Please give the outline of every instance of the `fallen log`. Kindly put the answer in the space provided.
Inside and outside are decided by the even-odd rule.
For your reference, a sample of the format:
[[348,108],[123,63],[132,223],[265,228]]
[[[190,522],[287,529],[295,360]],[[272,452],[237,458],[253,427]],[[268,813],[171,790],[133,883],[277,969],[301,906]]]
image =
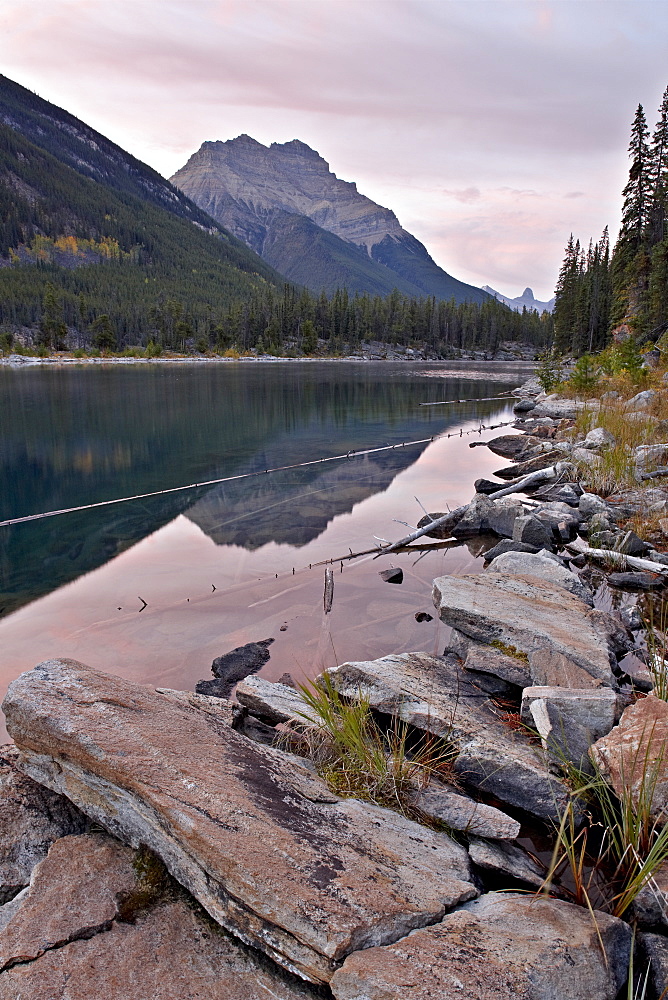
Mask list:
[[563,470],[562,466],[566,463],[559,462],[554,465],[534,472],[504,488],[488,495],[491,500],[506,496],[516,492],[523,492],[532,487],[547,483],[556,481]]
[[445,524],[454,517],[456,520],[458,514],[463,515],[469,505],[464,505],[447,513],[408,535],[396,542],[386,546],[382,547],[374,557],[374,559],[381,555],[391,552],[410,544],[412,542],[439,527]]
[[[610,563],[616,568],[624,570],[628,568],[663,574],[668,574],[668,566],[643,558],[627,555],[615,550],[586,547],[576,549],[578,555],[582,555],[587,558]],[[569,545],[565,547],[570,550],[576,548]]]

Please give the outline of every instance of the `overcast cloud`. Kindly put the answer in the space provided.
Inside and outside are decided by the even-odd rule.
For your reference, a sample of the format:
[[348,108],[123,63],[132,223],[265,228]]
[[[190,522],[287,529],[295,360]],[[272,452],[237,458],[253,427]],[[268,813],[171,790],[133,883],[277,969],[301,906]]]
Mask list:
[[394,210],[404,226],[425,243],[438,263],[459,278],[516,296],[529,284],[539,298],[549,299],[570,230],[584,240],[618,224],[621,189],[626,181],[628,132],[637,104],[643,102],[651,127],[668,78],[668,5],[663,1],[503,0],[73,0],[0,0],[0,56],[4,73],[76,115],[169,177],[206,140],[231,138],[244,132],[265,143],[299,138],[318,150],[340,177],[357,182],[360,191]]

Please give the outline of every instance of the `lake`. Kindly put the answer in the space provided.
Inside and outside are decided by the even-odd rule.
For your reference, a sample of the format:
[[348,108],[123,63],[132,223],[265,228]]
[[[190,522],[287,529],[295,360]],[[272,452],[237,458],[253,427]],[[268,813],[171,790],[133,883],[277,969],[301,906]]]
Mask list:
[[[468,446],[504,432],[477,429],[511,419],[511,401],[503,399],[424,406],[419,404],[500,396],[527,378],[531,366],[493,363],[238,362],[0,368],[0,520],[251,473],[262,473],[248,478],[0,528],[0,695],[14,676],[50,656],[72,657],[100,669],[159,686],[192,689],[199,678],[209,678],[212,658],[251,640],[274,637],[264,674],[274,680],[287,671],[298,681],[339,660],[372,658],[413,649],[440,653],[448,631],[437,620],[416,622],[416,612],[432,612],[430,592],[434,576],[477,570],[480,564],[467,546],[344,561],[346,555],[407,534],[426,510],[444,511],[472,498],[474,480],[506,464],[486,449]],[[322,615],[323,560],[336,560],[333,612]],[[399,587],[381,581],[380,569],[401,565],[405,580]],[[343,454],[348,458],[269,473],[271,469]],[[387,445],[396,447],[362,456],[354,453]],[[405,447],[403,443],[433,437],[433,441]]]

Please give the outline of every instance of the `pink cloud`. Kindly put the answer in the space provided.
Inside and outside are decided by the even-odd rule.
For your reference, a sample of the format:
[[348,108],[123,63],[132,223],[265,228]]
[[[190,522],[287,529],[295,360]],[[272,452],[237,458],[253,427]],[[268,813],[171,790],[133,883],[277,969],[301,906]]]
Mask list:
[[[665,83],[664,56],[668,40],[668,6],[643,1],[611,0],[605,4],[556,4],[538,0],[453,0],[441,4],[420,0],[337,0],[336,4],[311,0],[119,0],[107,4],[91,0],[0,0],[0,55],[5,73],[80,117],[169,176],[206,139],[229,138],[245,131],[264,143],[300,138],[319,150],[339,175],[356,182],[364,193],[395,210],[402,223],[428,244],[434,256],[456,275],[496,286],[529,284],[545,296],[553,283],[570,230],[585,239],[617,224],[630,121],[638,101],[644,102],[651,122]],[[531,205],[531,211],[510,212],[511,203]]]

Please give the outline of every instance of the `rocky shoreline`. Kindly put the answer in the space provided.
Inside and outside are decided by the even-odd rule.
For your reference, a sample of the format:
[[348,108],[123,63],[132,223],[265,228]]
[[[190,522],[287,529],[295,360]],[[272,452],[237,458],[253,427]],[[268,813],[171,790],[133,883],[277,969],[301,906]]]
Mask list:
[[[328,684],[346,700],[365,698],[383,725],[400,719],[412,734],[440,741],[452,753],[450,774],[415,785],[410,815],[333,793],[309,758],[297,755],[300,735],[321,724],[297,688],[250,675],[238,682],[235,702],[209,694],[153,690],[66,660],[49,660],[14,680],[2,705],[14,745],[0,751],[0,1000],[71,1000],[103,994],[112,1000],[334,997],[338,1000],[425,1000],[437,997],[615,1000],[627,980],[632,946],[637,969],[650,968],[646,998],[659,998],[668,983],[668,868],[658,868],[621,915],[576,904],[568,877],[542,892],[550,860],[536,846],[551,839],[574,802],[570,773],[600,774],[620,798],[643,796],[641,761],[653,763],[652,815],[661,826],[668,806],[668,773],[662,754],[668,731],[668,704],[653,692],[657,670],[643,643],[636,592],[664,585],[668,558],[622,526],[640,501],[631,493],[606,500],[583,489],[572,461],[606,446],[601,434],[573,441],[573,420],[585,403],[545,395],[533,380],[517,391],[518,435],[505,435],[487,444],[512,463],[491,480],[477,480],[474,500],[441,519],[436,536],[479,541],[486,565],[482,573],[434,580],[433,604],[452,633],[444,654],[405,653],[327,670]],[[647,566],[619,581],[590,565],[607,549]]]

